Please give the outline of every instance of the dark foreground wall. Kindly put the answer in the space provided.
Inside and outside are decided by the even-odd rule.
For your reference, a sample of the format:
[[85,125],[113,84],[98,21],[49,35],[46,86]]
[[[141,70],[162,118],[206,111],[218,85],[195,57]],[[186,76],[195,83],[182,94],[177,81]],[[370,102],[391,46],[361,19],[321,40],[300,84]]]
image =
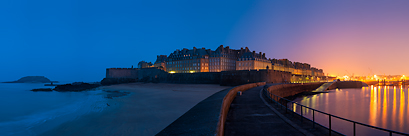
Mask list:
[[288,84],[274,85],[267,88],[267,90],[271,93],[282,97],[286,97],[293,96],[300,93],[313,91],[325,83],[306,83],[304,84]]
[[338,81],[334,83],[329,87],[328,88],[327,90],[330,90],[338,88],[339,89],[355,88],[361,88],[365,86],[369,86],[365,83],[360,81]]
[[186,73],[168,73],[160,69],[154,68],[146,68],[142,69],[130,68],[110,68],[106,70],[106,79],[103,80],[107,85],[112,84],[117,84],[122,82],[127,83],[132,81],[145,82],[155,82],[172,83],[211,84],[217,84],[231,86],[242,85],[242,84],[262,82],[273,83],[277,83],[290,82],[292,77],[291,73],[287,72],[271,70],[250,70],[233,71],[213,72]]
[[168,74],[166,80],[164,80],[164,82],[171,83],[182,83],[201,84],[220,84],[220,72],[202,72],[200,73],[180,73]]
[[138,76],[138,69],[134,68],[109,68],[107,69],[106,70],[106,78],[137,78]]
[[289,72],[270,70],[258,70],[260,71],[254,70],[241,70],[239,71],[225,71],[221,72],[221,80],[220,84],[223,85],[229,85],[234,86],[243,84],[260,82],[275,83],[279,83],[290,82],[292,74]]
[[154,82],[159,83],[157,82],[170,83],[181,83],[202,84],[220,84],[220,78],[221,72],[214,72],[192,73],[168,73],[160,69],[154,68],[145,68],[141,69],[133,68],[107,68],[106,71],[106,77],[103,81],[107,84],[117,84],[122,82],[127,83],[130,81],[147,82]]

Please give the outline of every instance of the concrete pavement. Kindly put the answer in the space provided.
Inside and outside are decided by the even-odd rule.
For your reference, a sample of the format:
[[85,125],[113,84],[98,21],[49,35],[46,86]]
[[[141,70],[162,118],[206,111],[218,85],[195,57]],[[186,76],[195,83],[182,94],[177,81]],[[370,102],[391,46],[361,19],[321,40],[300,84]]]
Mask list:
[[263,86],[259,86],[261,87],[256,87],[243,92],[242,96],[236,96],[232,103],[226,120],[225,133],[226,136],[249,135],[271,135],[294,136],[300,136],[304,134],[287,123],[271,110],[260,98],[260,91]]

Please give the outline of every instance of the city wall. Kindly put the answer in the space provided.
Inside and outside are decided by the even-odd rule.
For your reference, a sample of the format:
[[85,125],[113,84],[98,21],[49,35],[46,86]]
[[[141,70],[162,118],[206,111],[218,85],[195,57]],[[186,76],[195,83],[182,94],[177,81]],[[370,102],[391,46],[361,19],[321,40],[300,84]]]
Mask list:
[[200,84],[220,84],[220,72],[201,72],[199,73],[178,73],[168,74],[166,80],[162,80],[165,82],[170,83],[181,83]]
[[[205,84],[220,84],[220,77],[221,73],[219,72],[214,72],[192,73],[168,73],[160,69],[154,68],[144,68],[140,69],[132,68],[110,68],[106,69],[106,79],[103,80],[116,83],[118,83],[121,81],[129,81],[123,79],[135,79],[135,81],[144,82],[157,82],[170,83]],[[108,82],[107,85],[109,84]]]
[[316,89],[325,83],[305,83],[303,84],[288,84],[274,85],[267,88],[268,91],[273,94],[280,96],[284,98],[285,97],[293,96],[300,93],[305,92],[309,92]]
[[[108,82],[119,83],[122,81],[128,81],[151,82],[176,83],[201,84],[218,84],[226,86],[233,86],[250,83],[262,82],[273,83],[277,83],[290,82],[292,76],[290,72],[277,71],[273,70],[248,70],[234,71],[212,72],[184,73],[168,73],[162,70],[155,68],[144,68],[140,69],[132,68],[110,68],[106,70],[106,79],[103,79]],[[109,83],[106,84],[109,85]]]
[[330,86],[329,86],[327,90],[330,90],[338,88],[339,89],[355,88],[361,88],[365,86],[369,86],[365,83],[360,81],[338,81],[334,83]]
[[138,74],[137,72],[138,72],[136,68],[108,68],[110,69],[106,69],[106,78],[137,78]]
[[225,71],[221,72],[221,80],[220,84],[223,85],[227,85],[234,86],[249,83],[263,82],[272,83],[279,83],[290,82],[292,74],[289,72],[280,71],[272,70],[245,70],[242,70],[238,71]]

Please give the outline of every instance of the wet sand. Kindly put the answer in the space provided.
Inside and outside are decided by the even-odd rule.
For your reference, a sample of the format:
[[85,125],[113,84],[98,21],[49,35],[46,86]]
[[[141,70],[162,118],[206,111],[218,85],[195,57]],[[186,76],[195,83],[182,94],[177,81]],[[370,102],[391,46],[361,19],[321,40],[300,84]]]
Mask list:
[[112,91],[131,92],[128,95],[120,97],[113,97],[112,99],[108,99],[108,107],[101,112],[88,114],[80,117],[72,121],[64,123],[51,130],[44,133],[42,135],[96,135],[129,135],[148,136],[155,135],[182,115],[198,103],[213,94],[229,87],[216,85],[194,84],[170,84],[160,83],[156,84],[152,83],[133,83],[129,84],[124,84],[100,87],[100,89]]

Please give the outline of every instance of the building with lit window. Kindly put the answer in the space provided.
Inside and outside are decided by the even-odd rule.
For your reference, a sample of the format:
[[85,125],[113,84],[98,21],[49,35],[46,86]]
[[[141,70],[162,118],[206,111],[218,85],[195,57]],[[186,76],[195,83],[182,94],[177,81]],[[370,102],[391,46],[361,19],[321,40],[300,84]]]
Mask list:
[[148,68],[153,67],[153,64],[151,62],[141,61],[138,63],[138,68]]
[[220,45],[216,50],[212,52],[209,58],[209,72],[216,72],[227,71],[236,70],[236,61],[238,58],[240,54],[240,50],[234,50],[229,48],[229,46],[228,46],[224,48],[223,45]]
[[170,73],[186,73],[205,72],[209,72],[209,57],[211,53],[211,49],[206,49],[204,48],[198,49],[195,47],[191,50],[189,50],[185,48],[182,50],[177,50],[170,54],[166,61],[166,70]]
[[167,55],[157,55],[157,58],[154,64],[154,67],[161,69],[165,71],[166,71],[166,65]]
[[261,52],[257,53],[255,51],[251,52],[250,51],[247,46],[244,50],[242,49],[240,53],[241,54],[237,61],[236,62],[236,70],[258,70],[263,69],[272,68],[272,64],[270,60],[269,60],[265,57],[265,53],[262,54]]
[[157,56],[157,59],[153,66],[151,63],[143,62],[137,66],[147,67],[157,67],[162,69],[170,73],[184,73],[207,72],[216,72],[236,70],[254,70],[267,69],[273,70],[290,72],[295,75],[304,76],[325,76],[322,69],[318,69],[310,66],[311,65],[306,63],[294,62],[294,63],[287,59],[268,59],[265,57],[265,53],[260,52],[250,51],[248,47],[242,48],[239,50],[230,49],[229,46],[223,47],[225,46],[221,45],[214,51],[204,48],[198,49],[194,46],[191,50],[185,48],[181,50],[177,50],[172,53],[168,56],[162,55]]

